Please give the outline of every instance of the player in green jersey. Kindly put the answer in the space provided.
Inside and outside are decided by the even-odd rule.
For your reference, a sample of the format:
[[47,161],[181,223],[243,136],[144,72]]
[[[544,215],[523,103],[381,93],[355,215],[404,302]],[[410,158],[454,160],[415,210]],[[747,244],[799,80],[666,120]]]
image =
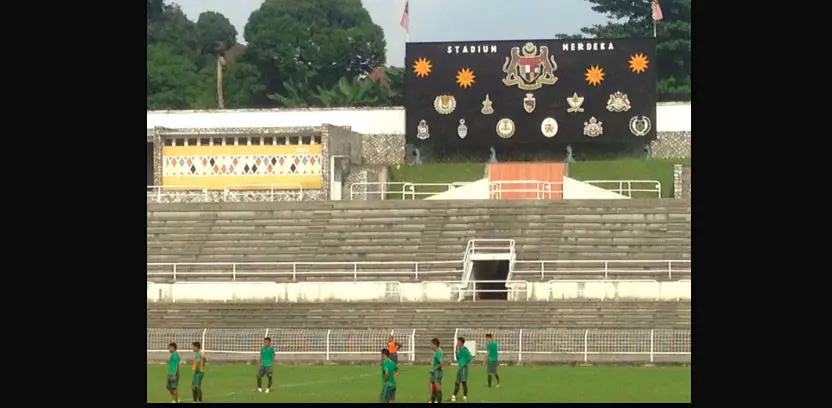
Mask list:
[[499,363],[498,360],[498,345],[494,340],[492,334],[486,334],[486,338],[487,344],[486,348],[487,352],[486,362],[487,374],[488,387],[491,387],[492,381],[492,376],[496,378],[497,383],[496,387],[500,387],[500,378],[497,372]]
[[263,346],[260,351],[260,366],[257,375],[257,391],[262,393],[262,377],[265,375],[268,379],[268,385],[265,392],[269,393],[272,386],[273,378],[272,379],[273,370],[273,366],[275,355],[275,351],[272,346],[270,337],[265,337]]
[[394,403],[397,386],[395,377],[399,374],[398,365],[390,358],[391,352],[387,349],[381,349],[382,359],[382,389],[380,399],[381,402],[386,403]]
[[203,402],[203,397],[202,382],[204,375],[205,364],[207,360],[205,354],[201,349],[201,343],[197,341],[192,343],[192,348],[195,353],[195,356],[192,368],[193,368],[193,373],[192,390],[194,402]]
[[469,364],[472,359],[472,354],[464,345],[466,340],[462,337],[458,337],[456,345],[457,350],[456,353],[458,368],[453,394],[450,401],[456,401],[456,395],[458,394],[461,384],[463,392],[463,401],[467,402],[468,390],[467,381]]
[[434,352],[431,366],[430,375],[431,392],[430,403],[441,403],[442,399],[442,393],[441,384],[443,373],[442,368],[443,352],[440,346],[440,342],[438,338],[433,338],[431,341],[431,347]]
[[173,403],[179,403],[178,391],[179,371],[179,367],[181,360],[180,356],[177,351],[177,344],[173,341],[169,346],[170,358],[169,356],[167,375],[167,388],[173,399]]

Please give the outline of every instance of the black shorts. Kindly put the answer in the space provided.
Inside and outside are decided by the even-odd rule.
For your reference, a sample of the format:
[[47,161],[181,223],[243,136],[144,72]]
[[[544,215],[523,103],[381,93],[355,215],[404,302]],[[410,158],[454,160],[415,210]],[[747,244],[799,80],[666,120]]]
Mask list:
[[398,363],[398,356],[397,352],[396,352],[389,354],[389,357],[393,362]]
[[270,365],[269,367],[261,365],[258,370],[257,377],[261,377],[272,374],[272,368]]
[[486,362],[487,374],[497,374],[497,369],[499,364],[498,361],[488,361]]

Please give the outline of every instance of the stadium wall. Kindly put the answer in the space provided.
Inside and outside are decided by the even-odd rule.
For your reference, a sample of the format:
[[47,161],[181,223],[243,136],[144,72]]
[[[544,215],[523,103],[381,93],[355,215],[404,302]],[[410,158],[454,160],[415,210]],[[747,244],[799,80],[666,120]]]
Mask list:
[[[294,302],[351,301],[398,300],[404,302],[439,301],[458,301],[458,290],[452,283],[436,282],[402,283],[398,282],[311,282],[289,283],[263,282],[181,282],[172,284],[147,283],[147,301],[177,302],[202,301],[212,302],[245,301]],[[645,280],[637,281],[587,281],[536,282],[520,285],[514,283],[507,299],[517,301],[546,301],[570,299],[593,299],[597,300],[618,299],[678,301],[691,299],[691,280],[663,282]]]
[[[152,142],[155,128],[175,129],[282,128],[319,126],[326,124],[347,128],[362,135],[361,152],[364,165],[391,165],[404,163],[405,129],[405,110],[401,107],[384,108],[269,109],[265,110],[215,110],[153,111],[147,112],[147,126],[148,142]],[[691,128],[691,102],[671,102],[657,104],[657,139],[652,142],[653,156],[657,158],[690,158]]]

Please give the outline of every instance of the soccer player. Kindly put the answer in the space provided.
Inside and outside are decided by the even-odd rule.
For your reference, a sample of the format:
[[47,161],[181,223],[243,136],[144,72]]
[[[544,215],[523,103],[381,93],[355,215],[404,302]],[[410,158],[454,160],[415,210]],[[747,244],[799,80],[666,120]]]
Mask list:
[[461,384],[463,392],[463,401],[467,402],[468,390],[467,381],[469,364],[472,359],[472,354],[464,345],[466,340],[462,337],[458,337],[456,345],[457,351],[457,357],[458,369],[453,394],[450,401],[456,401],[456,395],[458,394]]
[[203,402],[203,397],[202,382],[204,375],[204,370],[206,362],[206,358],[205,354],[201,349],[201,343],[198,341],[192,343],[192,348],[195,353],[195,357],[192,365],[193,370],[192,393],[194,402]]
[[260,366],[257,375],[257,391],[262,393],[262,378],[264,375],[268,377],[268,385],[265,392],[269,394],[273,380],[272,376],[273,372],[273,364],[275,355],[275,351],[271,343],[270,337],[265,337],[263,346],[260,351]]
[[498,360],[498,345],[494,340],[492,334],[486,334],[486,338],[487,344],[486,348],[487,352],[486,362],[488,387],[491,387],[492,381],[492,376],[496,378],[497,383],[496,387],[499,388],[500,384],[500,378],[497,372],[499,363]]
[[430,388],[431,392],[430,403],[441,403],[442,399],[442,394],[441,383],[443,375],[442,366],[443,352],[440,346],[440,342],[438,338],[433,338],[431,341],[431,347],[434,352],[430,373]]
[[167,388],[173,399],[173,403],[179,403],[178,391],[179,371],[179,367],[181,360],[180,356],[177,351],[177,345],[174,341],[169,344],[169,349],[170,355],[168,363],[167,382]]
[[398,363],[398,356],[397,352],[400,347],[400,343],[395,340],[394,336],[390,335],[388,339],[387,347],[386,347],[390,354],[389,357],[393,362]]
[[382,359],[382,380],[383,382],[380,400],[384,403],[394,403],[397,385],[395,378],[398,374],[398,365],[390,357],[392,353],[387,349],[381,349]]

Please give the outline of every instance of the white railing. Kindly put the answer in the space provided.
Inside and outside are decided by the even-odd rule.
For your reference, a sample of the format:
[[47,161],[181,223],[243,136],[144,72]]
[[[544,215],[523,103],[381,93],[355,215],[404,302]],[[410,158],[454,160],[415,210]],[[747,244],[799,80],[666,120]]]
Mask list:
[[691,275],[691,260],[562,260],[538,260],[536,261],[514,261],[514,275],[519,274],[524,277],[533,274],[539,275],[540,279],[553,278],[557,276],[582,275],[597,275],[599,279],[606,279],[612,276],[641,275],[653,275],[657,277],[665,277],[670,278]]
[[364,329],[360,330],[342,329],[297,329],[263,328],[248,329],[244,328],[214,329],[171,329],[147,328],[147,353],[168,353],[168,343],[176,342],[181,349],[187,349],[193,341],[200,341],[205,352],[213,355],[214,359],[221,358],[218,354],[230,359],[257,358],[264,337],[271,337],[278,360],[355,360],[378,361],[380,350],[387,344],[388,336],[394,336],[401,345],[399,355],[410,361],[415,361],[415,329]]
[[656,180],[582,180],[581,182],[588,184],[628,197],[633,198],[633,193],[645,193],[643,194],[636,194],[640,197],[651,197],[662,198],[662,193],[661,182]]
[[151,202],[156,202],[161,203],[174,198],[179,202],[204,202],[209,201],[208,189],[203,186],[173,185],[168,185],[160,186],[154,185],[152,186],[147,186],[147,199]]
[[513,239],[473,239],[468,241],[466,248],[466,254],[474,255],[483,254],[502,254],[506,253],[513,254],[515,251],[516,241]]
[[458,337],[463,337],[468,341],[473,339],[476,343],[476,354],[484,357],[486,344],[485,335],[492,334],[499,347],[499,357],[501,361],[526,362],[617,362],[646,360],[651,363],[660,362],[689,362],[691,357],[691,330],[677,329],[555,329],[551,328],[529,329],[469,329],[459,328],[455,330],[453,344]]
[[313,276],[331,276],[348,277],[356,280],[362,277],[385,276],[410,276],[416,279],[439,275],[459,274],[463,271],[461,261],[426,261],[424,262],[237,262],[201,262],[147,263],[147,278],[169,278],[175,281],[186,281],[193,278],[210,278],[230,280],[278,277],[295,279]]
[[295,183],[273,183],[271,184],[252,184],[230,185],[224,189],[222,199],[226,202],[248,202],[255,201],[259,202],[278,201],[278,199],[283,199],[280,201],[290,200],[301,201],[303,198],[303,188],[301,184]]
[[502,199],[504,194],[519,194],[524,197],[511,197],[514,198],[537,199],[552,199],[563,193],[563,182],[554,182],[534,180],[505,180],[501,181],[489,181],[489,197],[492,199]]
[[422,198],[446,192],[470,183],[468,182],[436,183],[389,182],[358,182],[351,184],[349,190],[350,200],[359,199],[366,200],[370,198],[383,200],[389,198],[407,200],[414,200],[418,198]]
[[[502,199],[504,194],[520,195],[512,198],[539,199],[551,199],[561,197],[564,192],[564,182],[559,182],[532,180],[503,180],[489,182],[489,195],[491,199]],[[630,198],[647,198],[651,197],[662,198],[661,182],[654,180],[583,180],[581,182]],[[594,192],[586,188],[585,192]]]

